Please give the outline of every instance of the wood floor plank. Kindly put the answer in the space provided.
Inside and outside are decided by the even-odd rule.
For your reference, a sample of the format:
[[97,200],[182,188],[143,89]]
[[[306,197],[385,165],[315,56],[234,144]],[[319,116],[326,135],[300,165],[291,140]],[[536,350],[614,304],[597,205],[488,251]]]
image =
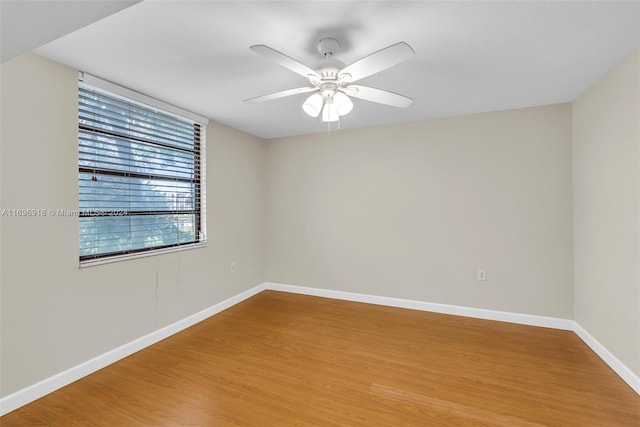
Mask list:
[[539,427],[544,426],[640,426],[640,397],[572,332],[277,292],[267,290],[215,316],[0,418],[2,427],[25,426],[439,426]]

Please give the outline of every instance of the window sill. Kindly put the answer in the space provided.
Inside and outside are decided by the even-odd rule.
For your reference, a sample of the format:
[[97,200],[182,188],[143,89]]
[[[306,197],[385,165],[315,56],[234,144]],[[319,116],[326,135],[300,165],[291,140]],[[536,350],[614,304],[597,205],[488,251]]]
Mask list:
[[95,260],[81,261],[79,264],[79,268],[85,268],[100,265],[124,261],[141,258],[160,255],[170,253],[179,252],[196,249],[207,247],[207,241],[199,243],[196,243],[188,245],[180,246],[137,253],[133,254],[119,255],[97,259]]

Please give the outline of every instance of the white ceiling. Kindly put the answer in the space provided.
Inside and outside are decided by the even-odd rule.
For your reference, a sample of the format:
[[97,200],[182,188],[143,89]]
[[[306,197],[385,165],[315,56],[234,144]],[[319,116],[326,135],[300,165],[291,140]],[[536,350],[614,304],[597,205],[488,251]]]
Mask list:
[[340,40],[343,50],[335,56],[347,64],[374,51],[403,40],[415,48],[415,57],[358,83],[408,95],[416,100],[408,109],[399,109],[356,99],[353,112],[340,121],[344,129],[572,101],[640,45],[640,2],[562,2],[532,1],[528,2],[326,1],[168,1],[146,0],[77,30],[35,50],[38,54],[147,94],[263,138],[327,131],[325,125],[305,115],[301,109],[305,94],[263,103],[247,104],[242,100],[264,94],[306,85],[306,79],[248,50],[251,44],[265,44],[313,67],[321,60],[315,46],[318,39],[329,36]]
[[23,53],[31,50],[71,32],[90,24],[120,10],[139,2],[141,0],[94,0],[87,2],[64,0],[0,0],[0,60],[4,62]]

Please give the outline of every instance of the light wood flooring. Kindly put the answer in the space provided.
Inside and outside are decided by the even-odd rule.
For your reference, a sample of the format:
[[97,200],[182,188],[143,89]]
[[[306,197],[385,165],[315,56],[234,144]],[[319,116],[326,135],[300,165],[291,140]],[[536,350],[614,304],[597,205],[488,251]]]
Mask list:
[[640,426],[640,397],[572,332],[276,292],[267,290],[207,320],[0,418],[2,427],[21,426],[280,426],[488,426],[509,427],[570,426],[589,427]]

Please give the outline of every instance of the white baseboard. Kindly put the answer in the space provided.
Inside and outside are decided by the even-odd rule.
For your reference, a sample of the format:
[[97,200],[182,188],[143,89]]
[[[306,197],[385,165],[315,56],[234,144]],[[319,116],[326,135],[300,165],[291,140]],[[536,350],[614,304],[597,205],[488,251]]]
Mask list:
[[579,338],[580,338],[612,369],[638,394],[640,395],[640,377],[636,375],[623,363],[616,357],[603,345],[584,329],[581,325],[574,321],[575,325],[574,331]]
[[509,312],[491,310],[410,300],[331,290],[276,283],[264,282],[265,289],[316,296],[403,308],[491,320],[572,331],[580,338],[618,375],[635,391],[640,395],[640,378],[618,359],[574,320]]
[[403,308],[447,314],[491,320],[565,330],[573,330],[573,320],[558,318],[476,308],[419,301],[339,291],[267,282],[263,284],[267,289],[286,292],[317,296],[366,303]]
[[99,370],[140,350],[158,342],[228,308],[266,289],[262,284],[257,286],[221,302],[160,329],[66,370],[6,396],[0,400],[0,416],[1,416],[67,385],[81,378]]
[[491,310],[371,295],[275,283],[266,282],[174,323],[50,377],[0,399],[0,416],[12,411],[130,355],[191,326],[265,290],[271,290],[345,300],[425,311],[506,322],[573,331],[627,383],[640,395],[640,378],[621,362],[574,320]]

